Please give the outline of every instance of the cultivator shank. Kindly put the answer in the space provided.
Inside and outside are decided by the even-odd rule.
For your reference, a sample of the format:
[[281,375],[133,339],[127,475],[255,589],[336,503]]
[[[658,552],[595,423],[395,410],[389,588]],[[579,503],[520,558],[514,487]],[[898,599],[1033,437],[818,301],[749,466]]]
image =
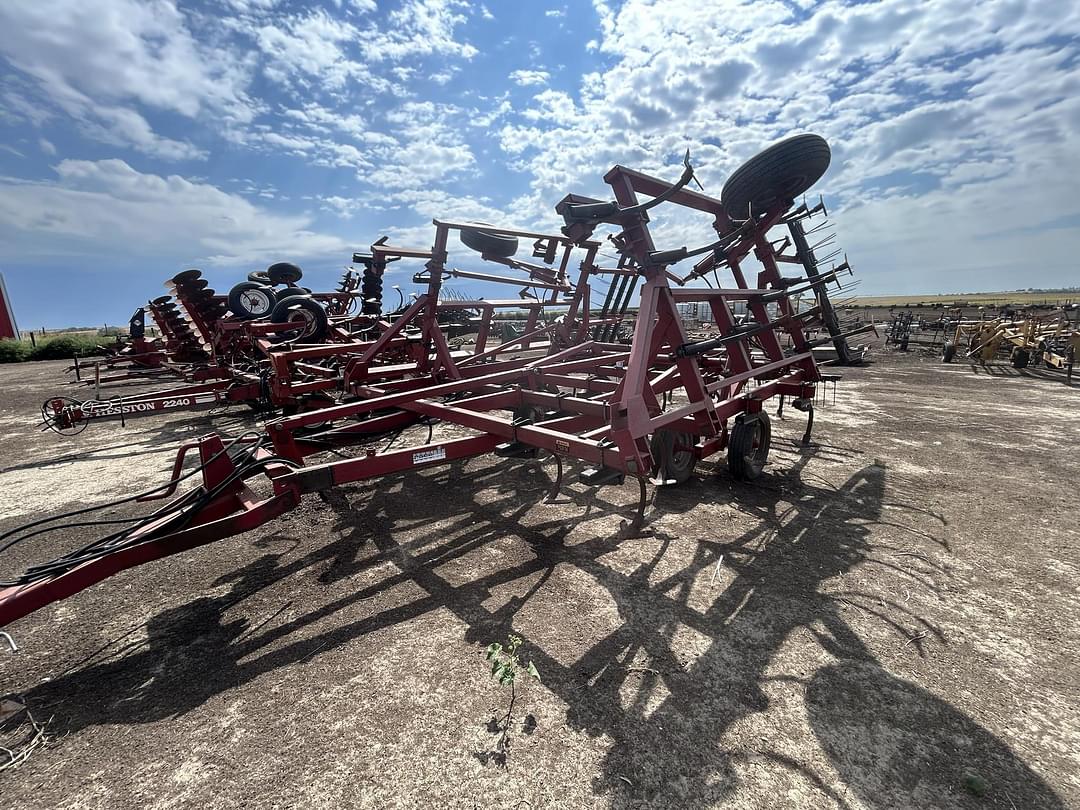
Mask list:
[[[72,592],[121,568],[253,528],[297,504],[304,493],[491,453],[502,458],[555,457],[561,484],[563,460],[581,461],[580,483],[595,486],[636,479],[641,497],[634,528],[641,527],[647,481],[663,486],[686,482],[698,460],[726,451],[730,473],[747,481],[759,476],[768,456],[772,428],[763,404],[772,397],[787,396],[808,416],[806,442],[812,425],[816,383],[822,380],[806,333],[807,323],[831,322],[825,290],[848,266],[820,270],[797,226],[807,210],[793,209],[793,196],[812,184],[827,166],[827,145],[815,136],[801,136],[786,168],[804,185],[765,178],[787,191],[778,195],[763,181],[754,187],[743,173],[738,191],[716,198],[686,188],[693,176],[688,160],[681,180],[673,184],[618,165],[604,177],[615,198],[608,203],[570,194],[555,208],[567,223],[560,234],[438,219],[431,249],[396,248],[382,239],[354,257],[365,298],[359,315],[329,316],[323,342],[304,344],[276,338],[296,321],[255,319],[229,324],[221,303],[195,274],[177,276],[175,293],[208,354],[245,344],[261,361],[207,385],[200,397],[268,399],[287,414],[266,424],[259,434],[227,445],[215,434],[198,441],[203,483],[153,519],[111,541],[117,548],[101,558],[48,569],[50,579],[18,583],[0,593],[0,626],[48,600]],[[657,249],[650,231],[648,210],[663,203],[709,214],[715,238],[700,248]],[[398,260],[424,262],[414,280],[427,288],[391,317],[380,314],[383,273]],[[448,278],[507,285],[517,293],[504,299],[449,300],[440,295]],[[700,340],[688,337],[677,307],[690,301],[710,310],[717,334]],[[464,311],[477,330],[470,351],[453,350],[444,325]],[[429,426],[428,442],[390,449],[374,443],[415,424]],[[448,255],[458,241],[478,252],[491,271],[456,268]],[[524,330],[499,343],[492,329],[501,312],[524,313]],[[593,232],[611,226],[617,261],[604,265]],[[783,253],[790,240],[770,241],[769,231],[784,226],[794,238],[796,254]],[[456,427],[449,438],[430,442],[433,422]],[[780,264],[794,261],[804,266],[806,276],[783,277]],[[794,295],[814,293],[818,305],[797,312]],[[257,497],[246,482],[264,476],[272,493]],[[816,150],[816,166],[796,165],[808,146]],[[673,268],[691,257],[697,261],[683,278]],[[530,257],[517,258],[521,242],[532,245]],[[694,283],[709,276],[717,278],[717,286]],[[630,299],[639,294],[637,312],[631,315]],[[720,271],[733,280],[721,286]]]

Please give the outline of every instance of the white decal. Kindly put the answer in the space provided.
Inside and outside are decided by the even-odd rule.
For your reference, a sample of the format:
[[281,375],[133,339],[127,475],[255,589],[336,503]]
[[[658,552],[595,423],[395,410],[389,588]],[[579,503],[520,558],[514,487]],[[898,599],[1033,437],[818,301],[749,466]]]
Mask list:
[[80,405],[81,410],[87,417],[95,417],[143,412],[154,410],[154,404],[148,402],[124,404],[121,406],[119,402],[106,402],[89,400]]
[[426,463],[441,460],[446,458],[446,451],[444,447],[440,446],[435,448],[414,453],[412,459],[414,465]]

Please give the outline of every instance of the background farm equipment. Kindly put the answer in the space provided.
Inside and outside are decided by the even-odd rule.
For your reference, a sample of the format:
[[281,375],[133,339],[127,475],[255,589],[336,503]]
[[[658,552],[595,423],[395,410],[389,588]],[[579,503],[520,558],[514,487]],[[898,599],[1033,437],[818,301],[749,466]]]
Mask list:
[[968,320],[959,319],[946,327],[949,335],[943,346],[942,362],[951,363],[957,355],[984,364],[1000,356],[1006,356],[1013,367],[1019,369],[1041,365],[1049,369],[1065,371],[1071,381],[1071,373],[1076,351],[1080,344],[1080,329],[1071,323],[1064,312],[1034,315],[1019,319],[1003,317]]
[[[769,231],[809,215],[792,203],[825,172],[831,155],[825,141],[805,134],[776,144],[747,163],[727,181],[719,199],[686,188],[694,176],[688,155],[682,177],[673,184],[617,165],[604,176],[615,198],[606,202],[570,194],[555,208],[566,223],[560,234],[437,219],[430,249],[396,248],[382,239],[356,258],[369,292],[393,260],[423,261],[415,280],[427,289],[390,322],[369,311],[363,319],[330,320],[324,344],[275,343],[275,333],[298,322],[252,319],[235,327],[264,352],[266,376],[259,382],[276,403],[322,396],[311,408],[267,423],[262,430],[231,439],[212,434],[180,448],[172,479],[137,499],[169,498],[189,478],[200,474],[202,484],[134,523],[55,561],[30,568],[0,592],[0,626],[130,566],[255,528],[296,506],[306,493],[490,453],[506,459],[554,459],[553,496],[562,484],[565,458],[582,463],[578,481],[590,487],[636,480],[640,497],[631,530],[643,526],[648,481],[660,487],[689,481],[699,460],[724,452],[731,475],[746,482],[760,477],[771,447],[771,423],[763,405],[775,396],[788,396],[808,417],[803,442],[810,442],[819,373],[805,327],[826,312],[821,303],[799,313],[792,300],[835,282],[847,264],[816,272],[769,240]],[[662,204],[684,207],[711,216],[716,237],[697,248],[656,249],[650,232],[648,210]],[[208,327],[224,307],[190,274],[176,279],[176,292],[210,353],[235,344]],[[439,295],[445,280],[465,278],[528,289],[531,296],[493,300],[449,300]],[[478,320],[473,351],[452,351],[440,317],[451,311],[471,311]],[[709,307],[718,330],[713,337],[690,339],[676,308],[685,302]],[[453,268],[447,264],[453,236],[501,269],[498,274]],[[527,310],[522,334],[488,348],[497,311]],[[614,227],[609,240],[619,254],[615,266],[598,265],[597,227]],[[427,428],[427,442],[391,448],[400,433],[413,424]],[[640,293],[629,345],[615,340],[627,317],[629,296]],[[808,271],[805,277],[782,277],[779,263],[793,259]],[[602,307],[593,309],[592,284],[605,277],[609,282]],[[733,279],[727,286],[692,284],[722,270]],[[0,536],[10,546],[41,530]],[[199,465],[182,473],[185,455],[198,452]],[[671,268],[699,256],[684,278]],[[450,431],[433,442],[432,425],[438,420]],[[531,257],[518,259],[520,241],[533,245]],[[747,310],[741,322],[733,315],[736,302]],[[761,266],[750,276],[751,253]]]
[[[156,372],[174,374],[187,384],[162,390],[101,398],[101,388],[147,379],[145,372],[101,373],[114,367],[108,363],[92,365],[93,373],[88,375],[86,366],[75,366],[77,381],[95,386],[95,397],[89,401],[57,396],[45,402],[41,411],[45,426],[67,436],[81,431],[91,419],[119,419],[122,424],[130,417],[169,410],[196,409],[243,402],[263,411],[296,403],[272,403],[266,380],[268,369],[266,353],[276,342],[295,340],[322,341],[330,331],[330,313],[338,313],[341,319],[353,308],[358,278],[352,271],[346,272],[337,290],[330,293],[314,293],[295,284],[303,277],[299,266],[281,262],[233,287],[227,296],[218,295],[196,269],[184,271],[167,282],[172,294],[152,300],[147,307],[164,338],[166,347],[158,352]],[[140,309],[132,319],[133,334],[141,337],[143,330],[135,328]]]

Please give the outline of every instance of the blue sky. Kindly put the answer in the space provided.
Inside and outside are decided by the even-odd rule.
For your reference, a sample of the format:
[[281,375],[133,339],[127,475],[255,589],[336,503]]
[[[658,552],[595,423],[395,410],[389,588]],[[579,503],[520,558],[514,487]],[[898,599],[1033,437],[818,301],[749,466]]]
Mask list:
[[[606,197],[601,175],[616,162],[670,177],[689,146],[707,190],[716,193],[739,163],[778,138],[804,130],[822,134],[834,148],[833,164],[820,186],[865,294],[986,290],[1079,285],[1080,220],[1080,4],[1031,0],[843,2],[839,0],[600,0],[559,3],[441,0],[287,2],[283,0],[94,0],[36,0],[0,4],[0,262],[22,327],[121,322],[177,271],[197,265],[221,292],[253,270],[282,259],[301,263],[314,286],[329,287],[352,254],[386,233],[397,245],[430,246],[433,216],[552,228],[553,206],[568,190]],[[706,241],[701,221],[668,213],[657,218],[664,246]],[[391,281],[408,288],[412,269],[400,267]],[[451,253],[453,264],[468,265],[469,257]]]

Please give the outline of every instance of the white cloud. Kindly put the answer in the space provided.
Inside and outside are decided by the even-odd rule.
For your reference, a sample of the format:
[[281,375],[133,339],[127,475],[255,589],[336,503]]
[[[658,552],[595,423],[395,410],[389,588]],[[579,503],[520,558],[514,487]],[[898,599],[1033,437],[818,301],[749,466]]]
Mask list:
[[351,219],[362,205],[354,198],[346,198],[341,196],[333,195],[318,198],[324,210],[331,211],[336,215],[344,219]]
[[130,146],[146,154],[168,160],[197,159],[205,157],[206,152],[188,142],[164,137],[157,134],[146,119],[139,113],[129,108],[99,106],[93,110],[92,118],[83,121],[82,130],[91,137],[103,142],[120,146]]
[[0,3],[0,53],[14,67],[37,82],[51,104],[80,122],[87,134],[109,142],[122,143],[162,157],[195,157],[201,153],[195,147],[154,135],[144,116],[130,107],[132,103],[194,119],[206,111],[227,122],[249,122],[255,110],[244,92],[248,71],[246,61],[196,41],[183,14],[168,0],[142,3],[134,0],[110,0],[106,3],[83,4],[52,0],[42,0],[36,3]]
[[[974,256],[1004,273],[1002,258],[1048,254],[1053,260],[1039,262],[1038,273],[1059,278],[1067,271],[1066,244],[1080,251],[1080,235],[1055,231],[1042,246],[1038,232],[1052,217],[1080,217],[1080,202],[1058,179],[1080,147],[1077,64],[1080,54],[1080,7],[1045,1],[988,0],[974,16],[969,3],[951,0],[914,4],[901,0],[851,4],[834,0],[800,5],[805,15],[783,0],[736,0],[706,5],[697,0],[665,0],[662,15],[651,0],[594,1],[601,36],[587,46],[606,56],[603,72],[585,74],[576,93],[540,92],[499,130],[501,147],[531,179],[530,190],[510,205],[522,213],[573,190],[605,196],[611,193],[596,180],[615,162],[662,176],[677,176],[680,154],[690,146],[707,189],[716,193],[736,166],[775,140],[798,131],[818,131],[833,145],[833,166],[820,185],[846,233],[848,219],[855,223],[846,246],[873,288],[886,289],[899,282],[884,274],[897,255],[906,256],[905,277],[933,289],[949,268],[970,266]],[[1006,249],[986,247],[984,214],[1004,199],[1020,226]],[[890,229],[915,249],[878,249]],[[691,242],[697,232],[688,221],[673,232]]]
[[377,47],[372,49],[371,59],[409,60],[425,54],[440,54],[445,56],[472,59],[478,52],[475,47],[465,42],[459,42],[455,35],[457,28],[467,21],[462,11],[469,9],[469,3],[464,0],[404,0],[399,8],[389,14],[390,27],[382,34]]
[[[706,188],[716,194],[734,167],[773,141],[797,131],[818,131],[833,144],[834,164],[820,186],[870,287],[888,289],[897,281],[884,273],[903,256],[905,284],[919,273],[930,284],[951,268],[1038,255],[1038,274],[1069,266],[1064,249],[1080,237],[1050,224],[1080,216],[1080,203],[1064,181],[1080,147],[1080,6],[1045,0],[986,0],[973,15],[969,0],[844,2],[840,0],[664,0],[661,14],[654,0],[595,1],[574,11],[575,35],[588,42],[578,86],[548,87],[564,44],[549,25],[504,32],[517,15],[495,17],[485,5],[456,0],[340,0],[308,6],[271,0],[219,0],[209,11],[167,0],[42,1],[0,5],[0,66],[8,68],[0,95],[0,125],[22,127],[17,141],[56,151],[40,134],[66,125],[86,137],[165,160],[217,158],[230,149],[267,158],[248,199],[266,196],[282,160],[291,193],[301,164],[309,172],[312,209],[347,217],[391,205],[403,225],[439,214],[437,208],[525,225],[552,225],[551,205],[569,190],[607,197],[601,175],[616,162],[662,176],[676,176],[682,152],[690,147]],[[33,183],[4,181],[9,192],[59,203],[54,219],[41,205],[26,226],[40,238],[90,239],[75,232],[75,202],[123,211],[133,178],[157,178],[199,234],[187,243],[213,254],[214,229],[187,206],[198,197],[243,226],[234,240],[242,254],[254,250],[250,203],[202,181],[136,172],[124,163],[101,161],[84,177],[66,160],[61,178]],[[476,45],[496,27],[498,47],[530,67],[486,79],[481,92],[468,71],[483,63]],[[286,217],[253,208],[307,245],[319,241],[306,215]],[[698,223],[661,212],[654,221],[690,242],[703,233]],[[1007,247],[985,232],[986,221],[1010,223]],[[562,18],[562,5],[529,15],[525,26]],[[21,215],[8,203],[3,221],[9,234]],[[60,148],[84,146],[65,131]],[[100,225],[106,214],[93,212],[87,221]],[[105,245],[119,243],[101,226]]]
[[174,174],[166,177],[138,172],[122,160],[87,161],[65,160],[56,165],[57,181],[27,182],[10,178],[0,179],[0,231],[5,261],[36,254],[45,243],[54,255],[65,250],[102,255],[145,256],[161,263],[210,262],[225,264],[345,254],[350,247],[341,238],[312,231],[310,217],[278,215],[209,184],[193,182]]
[[297,15],[261,25],[255,32],[259,47],[269,58],[269,64],[263,69],[267,76],[277,82],[289,84],[296,82],[306,92],[314,87],[313,82],[317,81],[319,88],[331,91],[341,90],[350,79],[364,83],[374,83],[381,89],[386,89],[388,85],[372,76],[365,65],[349,56],[350,46],[361,39],[360,30],[350,23],[333,17],[320,8],[303,15]]
[[509,78],[517,84],[521,86],[540,85],[545,85],[551,76],[548,72],[540,70],[528,70],[522,69],[513,71],[509,74]]

